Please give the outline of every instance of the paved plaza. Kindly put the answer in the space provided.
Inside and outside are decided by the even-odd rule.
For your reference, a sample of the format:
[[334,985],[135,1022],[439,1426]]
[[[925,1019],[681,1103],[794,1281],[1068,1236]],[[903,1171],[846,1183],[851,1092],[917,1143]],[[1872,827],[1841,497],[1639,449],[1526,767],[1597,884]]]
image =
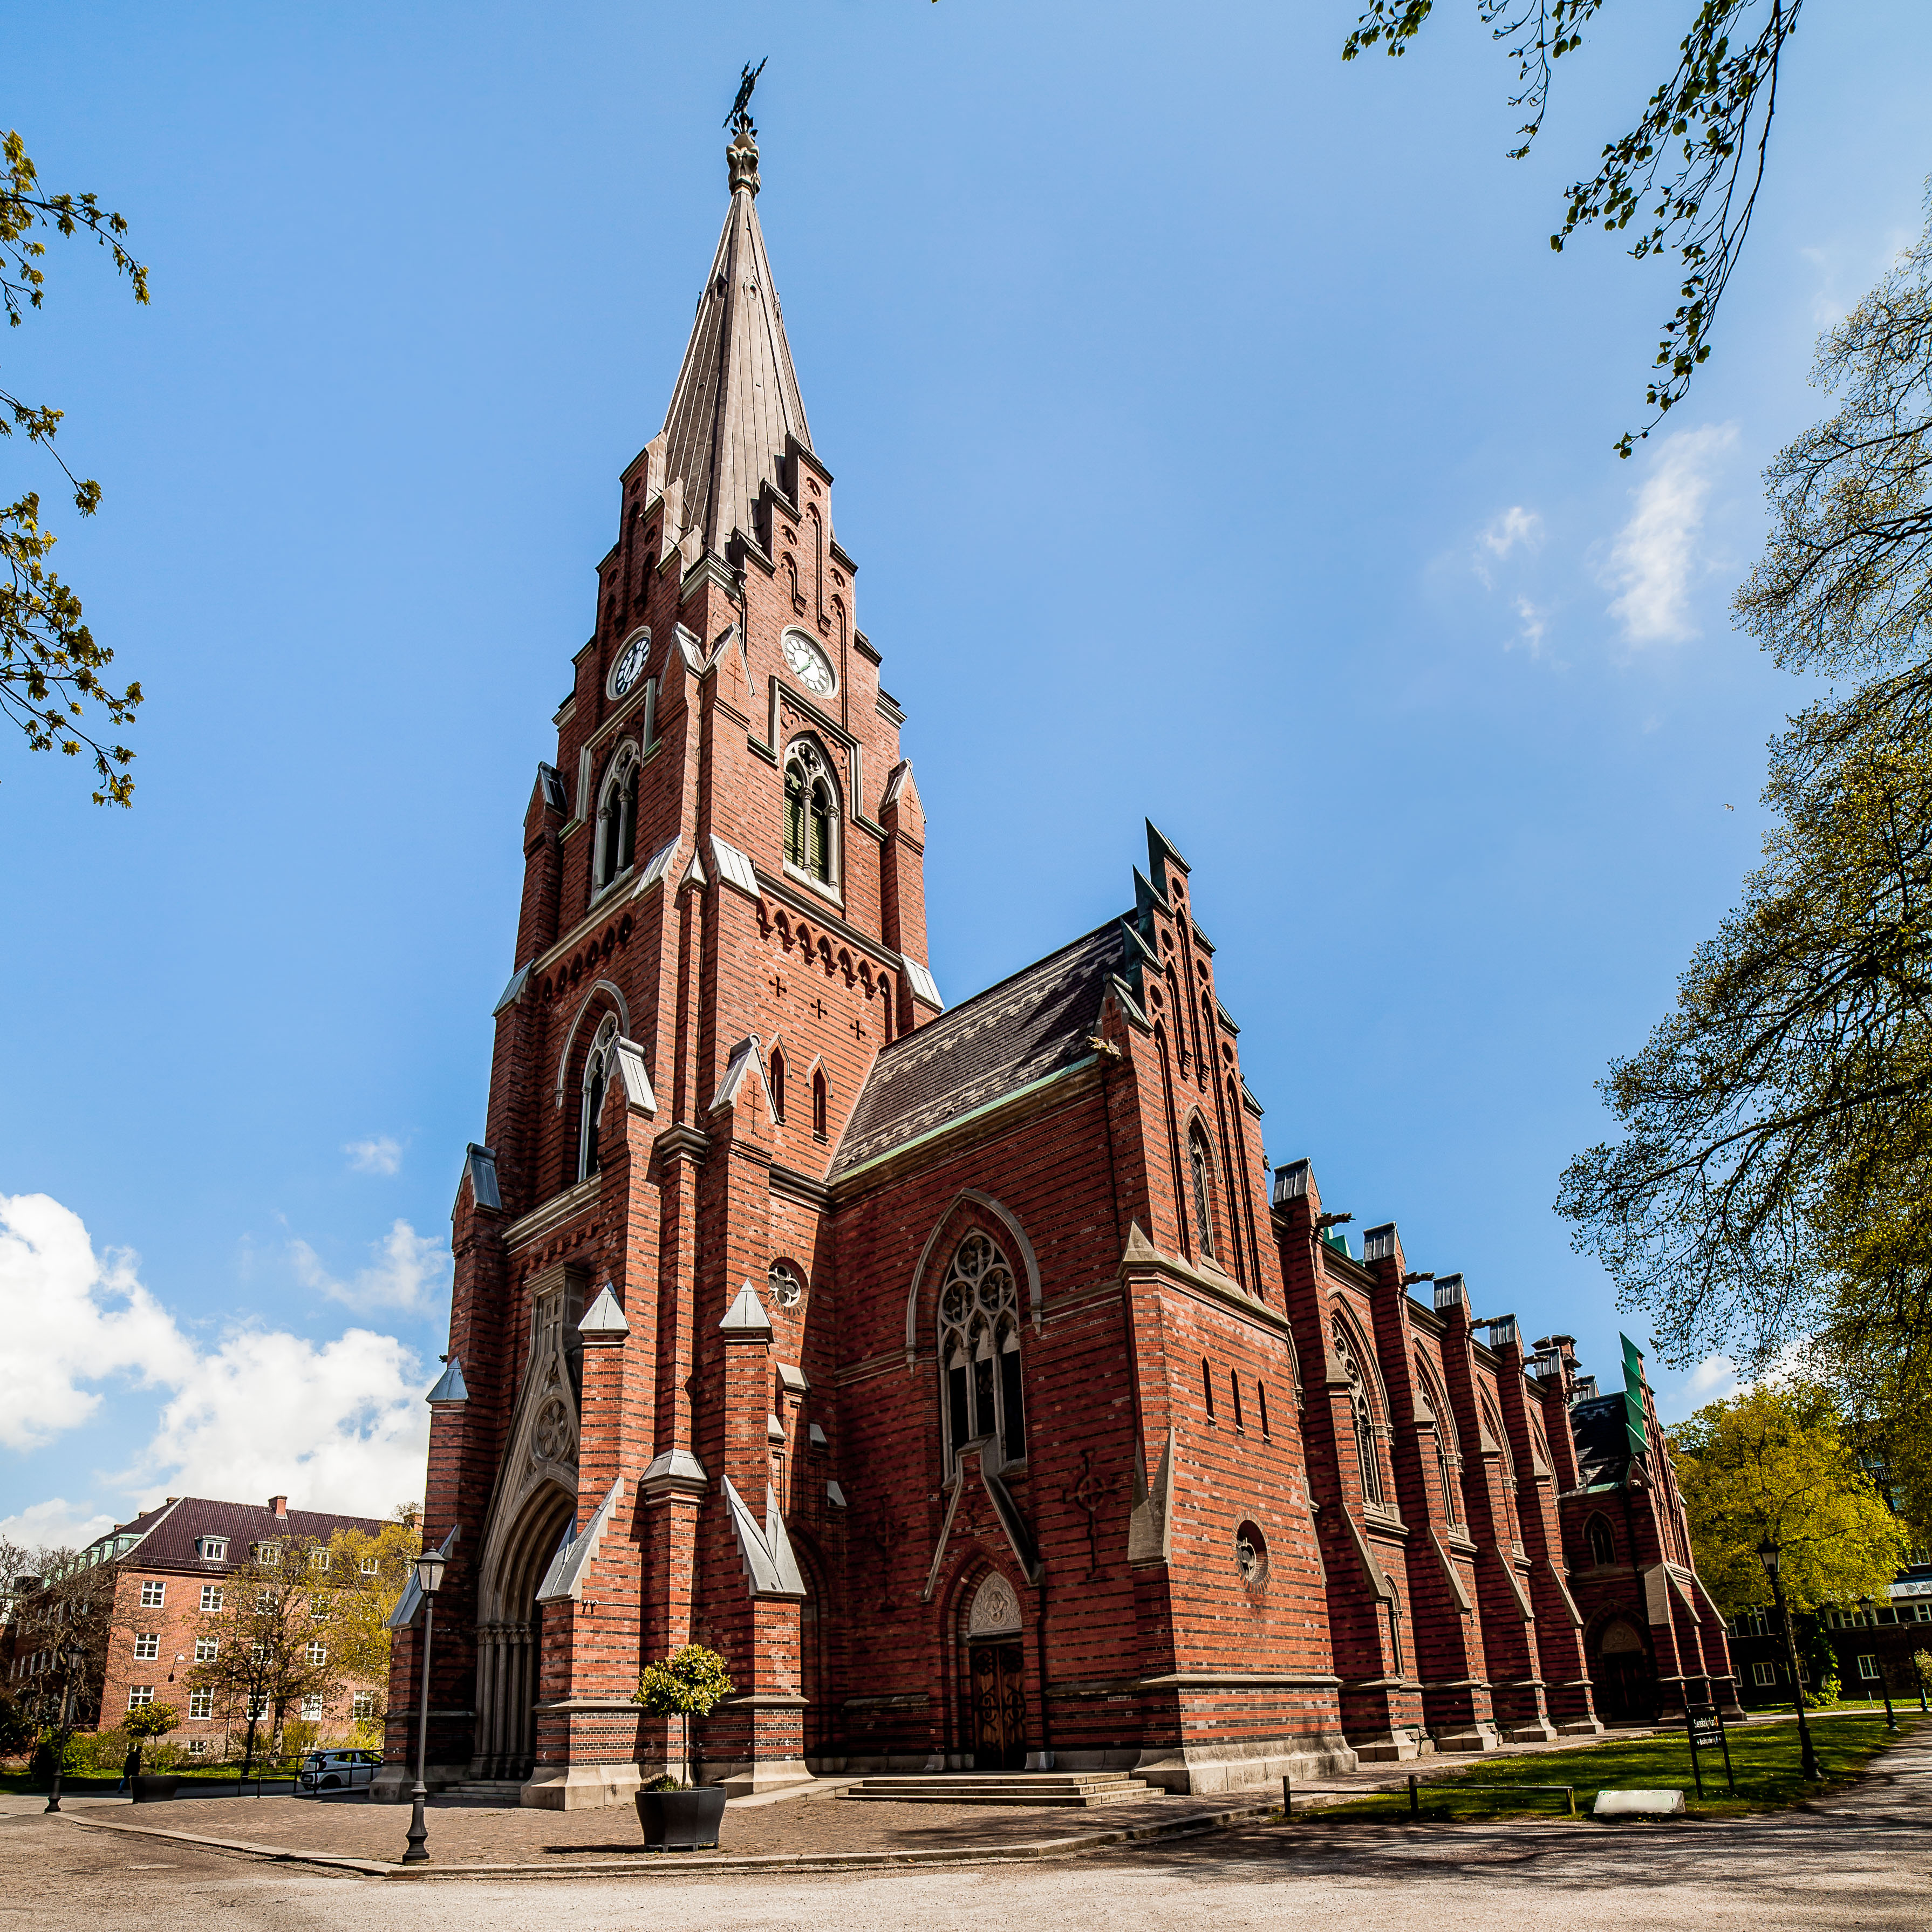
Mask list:
[[[1359,1826],[1310,1816],[1022,1864],[998,1862],[931,1870],[752,1873],[651,1862],[646,1876],[434,1882],[343,1876],[101,1827],[135,1822],[126,1808],[47,1819],[15,1798],[0,1819],[0,1923],[49,1932],[136,1925],[144,1932],[472,1932],[472,1928],[548,1929],[566,1917],[575,1932],[686,1927],[698,1915],[718,1932],[872,1932],[873,1928],[976,1928],[998,1924],[1285,1928],[1330,1925],[1344,1912],[1390,1932],[1641,1928],[1646,1932],[1780,1932],[1780,1928],[1924,1928],[1932,1922],[1932,1738],[1922,1732],[1880,1758],[1872,1777],[1814,1808],[1732,1822],[1604,1826],[1512,1820],[1490,1826]],[[601,1814],[611,1842],[620,1814]]]

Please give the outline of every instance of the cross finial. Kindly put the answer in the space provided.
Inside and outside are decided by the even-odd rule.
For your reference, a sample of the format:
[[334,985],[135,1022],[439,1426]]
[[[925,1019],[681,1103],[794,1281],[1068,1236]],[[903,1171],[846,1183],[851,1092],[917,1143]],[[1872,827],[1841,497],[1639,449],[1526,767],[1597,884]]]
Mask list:
[[749,104],[754,88],[766,62],[762,59],[755,69],[748,62],[743,68],[736,97],[724,124],[734,136],[727,151],[729,190],[734,196],[742,189],[755,196],[760,184],[758,172],[758,152]]

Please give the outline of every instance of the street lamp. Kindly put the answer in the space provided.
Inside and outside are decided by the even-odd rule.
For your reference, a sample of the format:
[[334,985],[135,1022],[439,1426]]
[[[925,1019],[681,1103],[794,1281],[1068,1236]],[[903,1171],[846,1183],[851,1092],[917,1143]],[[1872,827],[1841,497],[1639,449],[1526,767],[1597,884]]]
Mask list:
[[1782,1624],[1800,1738],[1802,1777],[1808,1780],[1821,1781],[1805,1713],[1802,1683],[1780,1572],[1781,1546],[1768,1536],[1759,1546],[1756,1552],[1772,1587],[1775,1603]]
[[84,1653],[76,1646],[63,1646],[58,1653],[63,1668],[61,1712],[51,1791],[44,1812],[59,1813],[65,1750],[69,1736],[68,1716],[74,1678],[86,1660]]
[[424,1814],[427,1792],[425,1780],[427,1730],[434,1598],[441,1585],[447,1559],[440,1550],[425,1547],[416,1560],[416,1580],[423,1599],[423,1641],[422,1660],[422,1683],[416,1778],[412,1790],[412,1817],[403,1862],[428,1862]]

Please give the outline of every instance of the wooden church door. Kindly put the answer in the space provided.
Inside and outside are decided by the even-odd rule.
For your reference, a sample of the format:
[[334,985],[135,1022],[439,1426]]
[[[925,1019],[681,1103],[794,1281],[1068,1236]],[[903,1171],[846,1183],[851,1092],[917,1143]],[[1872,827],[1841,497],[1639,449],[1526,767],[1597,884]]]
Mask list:
[[974,1761],[976,1770],[1022,1768],[1025,1757],[1026,1702],[1023,1646],[1017,1641],[972,1644],[970,1652]]

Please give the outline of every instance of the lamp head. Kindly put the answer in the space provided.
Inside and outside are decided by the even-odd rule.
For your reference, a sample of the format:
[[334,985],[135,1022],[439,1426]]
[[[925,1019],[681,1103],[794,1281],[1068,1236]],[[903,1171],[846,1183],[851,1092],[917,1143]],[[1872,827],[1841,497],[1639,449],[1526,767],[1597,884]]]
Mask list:
[[440,1589],[447,1562],[447,1558],[438,1550],[426,1547],[416,1558],[416,1576],[419,1588],[425,1598],[434,1598]]
[[1768,1536],[1758,1546],[1756,1553],[1768,1577],[1775,1581],[1778,1574],[1781,1552],[1780,1546]]

